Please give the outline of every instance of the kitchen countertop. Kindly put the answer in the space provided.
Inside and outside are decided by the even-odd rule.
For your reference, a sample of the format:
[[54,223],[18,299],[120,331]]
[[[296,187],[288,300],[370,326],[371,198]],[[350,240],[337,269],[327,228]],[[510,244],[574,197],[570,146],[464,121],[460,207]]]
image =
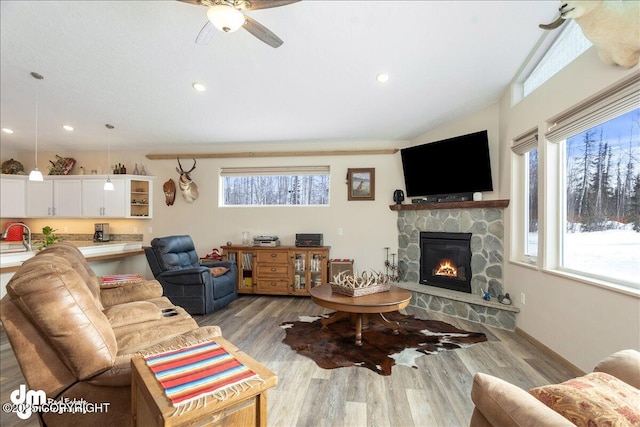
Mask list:
[[[69,241],[77,246],[83,255],[90,261],[109,259],[142,254],[144,253],[141,241],[116,241],[104,242],[82,241]],[[19,242],[2,242],[0,245],[0,272],[14,271],[26,260],[32,257],[38,252],[37,250],[28,252],[24,250],[24,246]]]

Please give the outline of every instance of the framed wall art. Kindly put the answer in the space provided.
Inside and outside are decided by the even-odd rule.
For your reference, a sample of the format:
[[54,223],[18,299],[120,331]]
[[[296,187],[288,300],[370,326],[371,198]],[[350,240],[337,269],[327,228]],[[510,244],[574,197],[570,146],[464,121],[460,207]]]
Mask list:
[[375,200],[375,168],[349,168],[347,173],[348,195],[348,201],[367,200]]

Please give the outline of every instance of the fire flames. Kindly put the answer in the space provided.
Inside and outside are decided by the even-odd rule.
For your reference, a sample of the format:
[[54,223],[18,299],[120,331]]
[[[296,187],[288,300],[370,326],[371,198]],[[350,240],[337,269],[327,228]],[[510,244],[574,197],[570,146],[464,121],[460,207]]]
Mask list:
[[448,259],[443,259],[435,269],[433,275],[439,276],[452,277],[457,277],[458,275],[457,267],[455,265],[452,261]]

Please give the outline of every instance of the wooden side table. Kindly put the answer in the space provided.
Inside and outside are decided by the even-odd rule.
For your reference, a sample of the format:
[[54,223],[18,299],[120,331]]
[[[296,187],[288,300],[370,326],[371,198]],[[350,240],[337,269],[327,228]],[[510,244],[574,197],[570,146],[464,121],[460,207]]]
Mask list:
[[159,426],[209,426],[218,425],[241,426],[267,426],[267,390],[277,384],[277,376],[265,367],[238,349],[231,343],[223,338],[219,337],[212,340],[216,342],[243,364],[261,377],[265,381],[252,383],[253,387],[223,401],[218,401],[211,397],[207,399],[207,404],[198,406],[175,415],[176,409],[166,396],[162,387],[142,357],[132,358],[132,388],[131,392],[132,404],[132,425],[144,427]]

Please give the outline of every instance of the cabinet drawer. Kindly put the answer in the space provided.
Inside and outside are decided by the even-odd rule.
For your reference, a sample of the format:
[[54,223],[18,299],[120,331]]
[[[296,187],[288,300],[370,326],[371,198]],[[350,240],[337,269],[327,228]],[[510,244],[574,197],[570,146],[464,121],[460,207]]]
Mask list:
[[258,251],[257,256],[257,261],[264,263],[288,263],[290,260],[288,252],[284,251],[272,251],[274,252],[266,251]]
[[285,264],[276,264],[262,263],[258,263],[256,269],[256,277],[274,277],[289,280],[289,272],[290,266]]
[[257,290],[258,292],[287,294],[291,287],[291,283],[287,280],[280,280],[276,279],[272,280],[266,279],[257,279]]

